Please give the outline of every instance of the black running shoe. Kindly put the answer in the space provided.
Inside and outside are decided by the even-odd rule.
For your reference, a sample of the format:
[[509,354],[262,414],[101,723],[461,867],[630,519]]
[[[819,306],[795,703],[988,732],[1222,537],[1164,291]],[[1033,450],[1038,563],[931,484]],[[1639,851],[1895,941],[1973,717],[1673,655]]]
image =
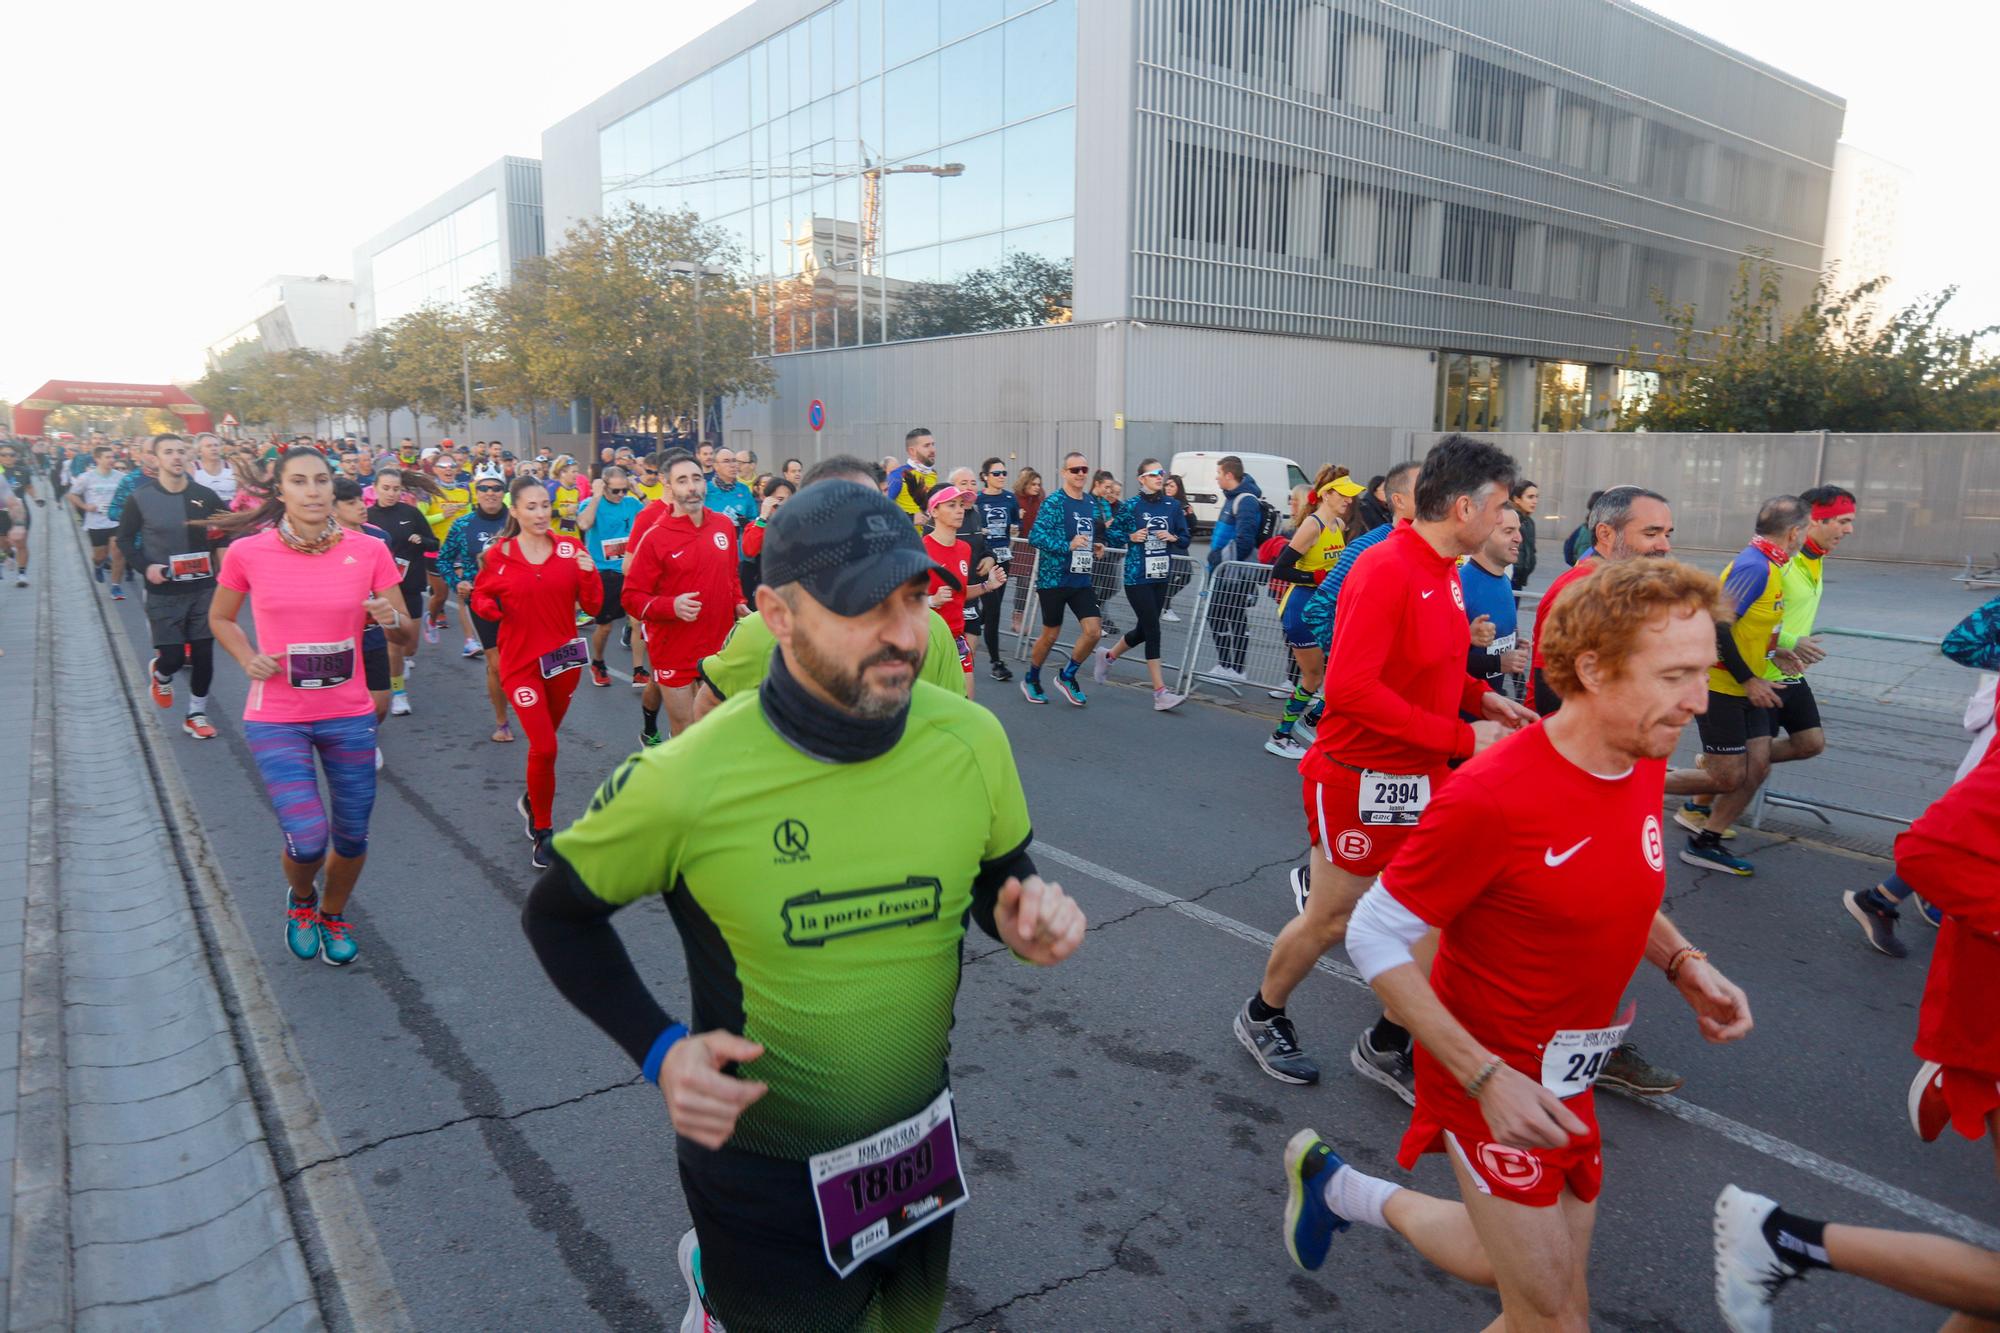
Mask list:
[[533,830],[533,849],[531,853],[531,864],[537,869],[547,869],[553,866],[552,830]]
[[1677,1091],[1684,1083],[1684,1077],[1673,1071],[1652,1065],[1634,1043],[1626,1042],[1615,1047],[1606,1060],[1597,1078],[1597,1083],[1609,1089],[1637,1096],[1661,1096]]
[[1014,678],[1014,674],[1004,662],[996,659],[990,665],[989,674],[992,679],[999,682],[1011,682]]
[[515,810],[523,819],[525,836],[531,840],[537,836],[533,821],[527,793],[524,791],[517,800]]
[[1312,1085],[1319,1081],[1319,1068],[1301,1050],[1297,1041],[1295,1028],[1288,1016],[1278,1013],[1262,1022],[1251,1018],[1247,1000],[1233,1022],[1235,1035],[1266,1073],[1277,1080],[1293,1084]]
[[1872,890],[1858,893],[1853,890],[1844,891],[1842,900],[1846,910],[1859,925],[1868,944],[1875,950],[1893,958],[1901,959],[1907,957],[1908,948],[1895,934],[1900,914],[1893,908],[1884,908],[1877,903]]
[[1411,1107],[1415,1105],[1414,1061],[1409,1050],[1379,1051],[1372,1045],[1371,1030],[1364,1030],[1357,1039],[1350,1058],[1353,1068],[1364,1077],[1394,1093]]

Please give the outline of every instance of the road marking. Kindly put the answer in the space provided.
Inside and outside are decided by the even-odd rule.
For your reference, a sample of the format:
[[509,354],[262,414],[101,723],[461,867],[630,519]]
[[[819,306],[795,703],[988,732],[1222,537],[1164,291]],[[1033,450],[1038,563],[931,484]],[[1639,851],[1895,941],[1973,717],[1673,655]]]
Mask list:
[[[2000,1249],[2000,1230],[1861,1171],[1676,1096],[1624,1099],[1718,1134],[1742,1146],[1871,1199],[1929,1226],[1988,1249]],[[1033,853],[1139,898],[1268,950],[1276,938],[1267,932],[1036,839]],[[1357,972],[1345,964],[1324,956],[1315,963],[1315,969],[1367,988]]]

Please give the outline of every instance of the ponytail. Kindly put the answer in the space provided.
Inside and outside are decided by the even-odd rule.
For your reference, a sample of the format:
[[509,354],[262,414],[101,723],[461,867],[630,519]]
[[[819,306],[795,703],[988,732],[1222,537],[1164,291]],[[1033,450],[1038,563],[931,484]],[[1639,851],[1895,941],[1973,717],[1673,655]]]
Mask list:
[[[228,536],[275,525],[284,514],[284,505],[281,494],[281,482],[286,465],[296,458],[309,458],[328,468],[324,455],[309,445],[294,445],[283,453],[263,478],[253,479],[239,472],[239,488],[254,497],[258,502],[255,506],[215,520],[209,525]],[[328,523],[336,522],[329,512]]]

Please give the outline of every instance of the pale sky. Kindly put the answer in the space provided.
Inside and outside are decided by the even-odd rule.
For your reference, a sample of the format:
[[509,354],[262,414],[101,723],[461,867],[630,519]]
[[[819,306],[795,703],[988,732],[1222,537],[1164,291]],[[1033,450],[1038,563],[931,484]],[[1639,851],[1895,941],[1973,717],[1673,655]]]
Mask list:
[[[664,4],[498,0],[470,8],[418,0],[361,0],[318,10],[234,0],[196,0],[180,5],[75,2],[19,5],[10,22],[0,153],[13,178],[0,245],[0,396],[17,400],[51,377],[157,382],[199,373],[202,348],[252,317],[250,293],[274,273],[351,275],[353,246],[503,154],[540,156],[540,131],[738,9],[746,0],[678,0]],[[1912,169],[1916,178],[1906,209],[1911,288],[1959,283],[1955,324],[2000,323],[2000,252],[1990,239],[2000,210],[2000,180],[1986,159],[1994,47],[2000,43],[2000,7],[1972,0],[1655,0],[1654,10],[1848,99],[1846,139]]]

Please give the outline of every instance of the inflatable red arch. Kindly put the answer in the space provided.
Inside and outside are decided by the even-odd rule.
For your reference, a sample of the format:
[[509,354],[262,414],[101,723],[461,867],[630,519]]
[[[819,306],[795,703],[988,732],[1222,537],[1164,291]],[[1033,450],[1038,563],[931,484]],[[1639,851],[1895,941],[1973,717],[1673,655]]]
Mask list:
[[211,413],[193,401],[189,392],[176,386],[52,380],[13,407],[12,430],[18,436],[42,436],[47,413],[63,405],[105,406],[123,408],[159,408],[177,415],[191,433],[214,430]]

